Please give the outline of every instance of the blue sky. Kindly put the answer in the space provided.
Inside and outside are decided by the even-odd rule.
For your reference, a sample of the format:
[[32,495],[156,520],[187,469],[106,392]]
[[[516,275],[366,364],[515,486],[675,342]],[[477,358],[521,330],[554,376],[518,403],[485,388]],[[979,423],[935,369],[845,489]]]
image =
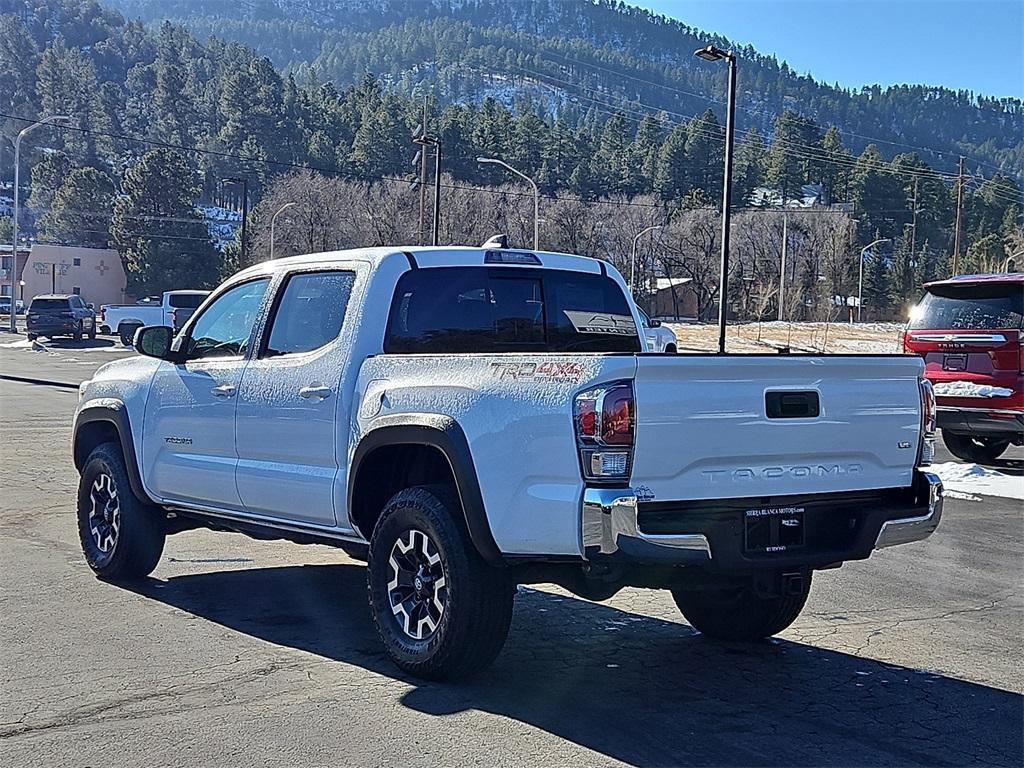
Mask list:
[[985,95],[1024,97],[1024,0],[628,0],[633,4],[670,17],[701,30],[719,33],[738,43],[751,43],[760,53],[777,55],[799,73],[811,73],[816,79],[849,87],[877,84],[917,83],[972,90]]

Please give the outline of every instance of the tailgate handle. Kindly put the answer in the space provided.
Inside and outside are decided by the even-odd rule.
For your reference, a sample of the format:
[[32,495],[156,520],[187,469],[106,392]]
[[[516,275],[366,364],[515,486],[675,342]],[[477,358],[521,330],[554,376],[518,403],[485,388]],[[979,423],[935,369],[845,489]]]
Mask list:
[[765,393],[766,413],[768,418],[812,418],[820,415],[820,408],[819,395],[817,391],[770,391]]

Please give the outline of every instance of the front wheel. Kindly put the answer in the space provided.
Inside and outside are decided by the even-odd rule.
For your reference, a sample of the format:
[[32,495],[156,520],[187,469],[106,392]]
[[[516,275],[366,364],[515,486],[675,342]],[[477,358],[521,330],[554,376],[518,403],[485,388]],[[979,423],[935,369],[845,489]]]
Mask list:
[[97,336],[97,327],[95,321],[94,321],[88,333],[88,338],[91,340],[95,340]]
[[500,571],[484,562],[470,540],[461,519],[461,505],[449,489],[436,486],[419,486],[400,491],[389,500],[372,533],[369,552],[368,589],[371,609],[379,635],[395,665],[412,675],[429,679],[456,679],[470,675],[489,665],[503,648],[511,620],[515,586]]
[[762,639],[777,634],[789,626],[801,612],[809,594],[811,581],[809,573],[802,583],[800,593],[792,595],[760,596],[751,586],[726,590],[707,590],[693,591],[681,589],[672,590],[673,598],[686,620],[701,633],[713,639],[732,641],[750,641]]
[[80,341],[83,339],[84,331],[84,324],[80,320],[77,326],[72,335],[74,341]]
[[1010,438],[980,437],[943,431],[942,436],[944,444],[953,455],[960,459],[974,463],[989,463],[1000,457],[1010,444]]
[[161,557],[165,539],[165,529],[158,510],[134,496],[119,444],[109,442],[97,446],[88,457],[83,467],[79,483],[77,513],[80,542],[87,562],[99,578],[112,581],[124,581],[142,578],[152,572]]

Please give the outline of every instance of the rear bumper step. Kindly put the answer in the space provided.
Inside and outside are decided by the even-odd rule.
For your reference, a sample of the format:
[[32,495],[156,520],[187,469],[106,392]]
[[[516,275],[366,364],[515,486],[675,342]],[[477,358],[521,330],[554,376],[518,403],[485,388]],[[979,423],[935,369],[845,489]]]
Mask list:
[[942,512],[942,483],[935,474],[917,471],[912,487],[868,493],[840,493],[803,497],[791,496],[688,502],[639,503],[632,488],[587,488],[583,496],[582,535],[585,558],[593,562],[646,563],[668,565],[697,565],[710,571],[739,573],[795,567],[819,567],[867,557],[875,549],[916,541],[927,537],[937,528]]

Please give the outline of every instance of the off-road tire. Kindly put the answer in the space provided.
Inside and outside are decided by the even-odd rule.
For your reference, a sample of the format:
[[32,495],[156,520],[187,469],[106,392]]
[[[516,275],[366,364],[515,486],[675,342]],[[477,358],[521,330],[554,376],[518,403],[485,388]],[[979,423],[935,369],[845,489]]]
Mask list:
[[665,354],[677,354],[677,349],[676,345],[672,344],[667,344],[665,350]]
[[[466,530],[459,501],[449,488],[442,486],[417,486],[400,491],[388,501],[374,528],[369,547],[368,591],[371,610],[378,633],[390,657],[399,668],[416,677],[437,680],[450,680],[466,677],[488,666],[502,650],[510,625],[515,591],[514,586],[500,569],[487,564],[475,549]],[[390,587],[398,577],[398,570],[391,561],[399,541],[423,543],[420,534],[425,534],[431,547],[440,557],[440,572],[444,578],[444,607],[434,629],[420,639],[413,639],[403,627],[403,617],[408,628],[409,615],[396,613]]]
[[688,623],[702,634],[714,639],[729,641],[755,641],[772,636],[787,628],[800,615],[809,594],[811,580],[809,575],[804,579],[802,592],[794,596],[781,595],[772,597],[760,597],[752,587],[728,590],[673,590],[673,598]]
[[942,437],[943,441],[948,450],[955,456],[965,461],[982,464],[991,462],[1000,457],[1011,442],[1009,438],[1003,439],[992,437],[979,437],[942,431]]
[[[99,445],[91,452],[82,469],[78,492],[77,516],[80,541],[86,561],[99,578],[110,581],[129,581],[145,577],[153,571],[160,559],[166,536],[163,518],[158,509],[138,499],[133,493],[121,449],[117,443],[107,442]],[[115,492],[118,523],[112,546],[105,550],[96,539],[97,533],[94,529],[99,520],[90,517],[95,508],[94,493],[100,499],[110,496],[109,492],[97,493],[97,482],[100,490],[108,487],[106,477]]]

